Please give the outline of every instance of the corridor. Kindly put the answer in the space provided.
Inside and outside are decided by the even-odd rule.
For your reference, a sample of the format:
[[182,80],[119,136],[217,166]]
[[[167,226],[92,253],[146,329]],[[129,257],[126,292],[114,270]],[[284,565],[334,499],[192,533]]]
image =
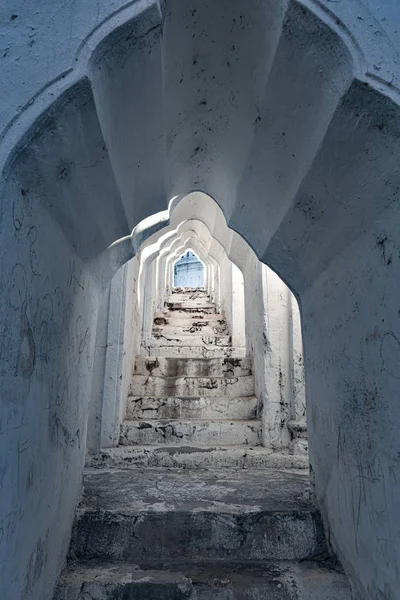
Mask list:
[[351,600],[350,588],[339,566],[328,554],[321,517],[313,502],[307,470],[274,468],[272,453],[261,445],[261,423],[250,359],[241,349],[233,347],[224,314],[219,313],[204,288],[177,288],[165,300],[163,311],[154,315],[149,356],[137,356],[127,401],[125,418],[121,424],[119,447],[103,450],[89,459],[84,475],[84,493],[75,518],[68,564],[60,580],[54,600],[287,600]]
[[[84,513],[113,523],[113,514],[130,515],[139,526],[151,512],[164,525],[178,516],[207,513],[239,514],[237,523],[272,506],[272,491],[282,493],[284,471],[301,471],[299,477],[289,474],[297,522],[307,523],[297,503],[319,509],[327,548],[341,563],[356,600],[400,600],[400,441],[399,432],[400,358],[399,277],[400,267],[400,64],[399,3],[394,0],[100,0],[84,2],[14,0],[1,6],[0,117],[0,514],[0,594],[7,600],[52,600],[58,581],[73,581],[66,556],[75,557],[76,573],[88,571],[90,548],[78,558],[75,545]],[[204,299],[224,322],[218,332],[199,325],[184,327],[172,307],[174,266],[190,250],[204,263]],[[225,555],[214,535],[221,520],[204,523],[204,546],[197,555],[229,570],[240,551],[223,528]],[[101,546],[113,555],[103,561],[124,568],[127,559],[115,549],[112,533],[101,525]],[[288,595],[290,577],[305,561],[295,561],[276,586],[276,594]],[[230,479],[227,486],[192,481],[205,470]],[[185,561],[183,594],[202,596]],[[107,505],[101,478],[106,471],[119,496]],[[257,544],[232,526],[249,557],[257,554]],[[217,380],[217,388],[196,389],[204,363],[203,379]],[[193,540],[201,539],[195,525],[175,529]],[[218,381],[239,378],[225,396]],[[165,554],[161,547],[142,556],[146,561]],[[92,586],[89,598],[114,592]],[[244,496],[238,487],[246,486],[248,505],[234,502]],[[213,597],[224,595],[222,574]],[[125,494],[133,508],[119,511]],[[227,575],[227,589],[239,580]],[[127,481],[113,479],[126,470]],[[247,480],[255,472],[258,486]],[[81,498],[83,472],[86,492]]]

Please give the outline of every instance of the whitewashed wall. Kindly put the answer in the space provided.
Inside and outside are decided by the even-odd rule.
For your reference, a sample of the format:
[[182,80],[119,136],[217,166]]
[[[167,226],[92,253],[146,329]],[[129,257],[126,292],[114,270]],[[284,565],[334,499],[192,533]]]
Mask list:
[[[82,465],[92,371],[97,315],[103,287],[92,261],[146,217],[167,207],[171,197],[195,189],[207,190],[223,209],[229,225],[246,237],[260,258],[274,267],[298,294],[303,321],[309,407],[310,447],[317,497],[334,546],[360,594],[371,599],[397,597],[400,566],[396,543],[399,537],[398,412],[399,382],[396,357],[399,349],[398,288],[398,186],[400,77],[399,4],[395,2],[309,0],[229,2],[229,16],[243,14],[250,25],[233,34],[224,2],[190,1],[203,18],[185,22],[186,2],[176,2],[163,21],[162,9],[172,3],[112,1],[82,2],[15,0],[1,5],[2,51],[0,100],[1,224],[1,363],[2,391],[1,470],[4,482],[0,518],[4,532],[0,576],[6,600],[48,600],[64,558]],[[192,44],[206,22],[215,33],[215,53],[222,55],[233,41],[239,49],[236,68],[220,63],[215,79],[223,85],[216,91],[200,64],[196,87],[192,85]],[[204,112],[186,110],[197,105],[200,90],[212,107],[211,122],[204,129]],[[53,502],[46,514],[32,512],[50,496]],[[20,495],[18,482],[29,477],[31,485]],[[197,132],[204,136],[204,146],[198,146]]]

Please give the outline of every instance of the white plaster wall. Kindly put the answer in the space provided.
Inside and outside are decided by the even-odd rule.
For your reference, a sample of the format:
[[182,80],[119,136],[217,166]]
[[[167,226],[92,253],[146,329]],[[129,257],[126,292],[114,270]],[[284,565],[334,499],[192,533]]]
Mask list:
[[216,282],[215,265],[212,261],[208,268],[209,273],[208,278],[208,294],[209,292],[211,302],[216,302],[216,297],[215,286]]
[[149,265],[147,274],[144,285],[144,290],[142,330],[142,345],[146,346],[150,345],[151,339],[151,333],[153,322],[154,313],[158,312],[157,297],[157,291],[156,281],[157,277],[156,266],[156,261],[152,261]]
[[[307,373],[308,421],[310,439],[315,440],[310,446],[310,460],[315,478],[316,489],[324,515],[329,515],[329,533],[344,565],[353,575],[353,581],[361,580],[365,585],[358,590],[361,597],[397,600],[399,593],[398,539],[400,535],[398,513],[399,483],[399,411],[398,407],[399,385],[399,325],[398,294],[399,250],[397,233],[400,222],[398,208],[394,203],[381,216],[373,230],[362,235],[335,259],[303,297],[304,342]],[[320,310],[325,317],[314,322]]]
[[135,358],[139,351],[142,333],[142,316],[139,304],[138,284],[139,260],[135,257],[118,270],[103,296],[98,313],[91,394],[86,449],[88,453],[93,453],[102,448],[117,446],[119,442],[120,422],[124,418],[129,385],[133,371]]
[[[209,192],[222,206],[230,224],[250,241],[258,256],[273,266],[298,294],[306,330],[305,349],[310,394],[309,421],[315,417],[310,439],[317,493],[334,545],[364,597],[392,599],[398,595],[399,563],[393,540],[398,517],[397,482],[398,427],[394,400],[398,395],[398,380],[391,362],[399,335],[397,321],[397,214],[381,217],[398,199],[398,91],[400,68],[396,28],[398,3],[303,1],[304,12],[293,4],[281,36],[285,2],[248,4],[234,72],[227,63],[220,71],[212,90],[196,69],[194,86],[185,74],[193,68],[192,43],[178,35],[185,17],[170,21],[162,50],[156,34],[153,38],[155,53],[163,54],[168,108],[167,141],[169,189],[164,193],[159,147],[147,143],[143,134],[131,137],[139,190],[128,203],[126,173],[120,173],[121,187],[115,184],[114,169],[119,162],[118,149],[110,138],[111,163],[101,131],[111,131],[103,116],[100,130],[83,81],[25,136],[30,124],[64,92],[89,72],[86,61],[99,40],[135,14],[143,2],[123,3],[100,0],[95,4],[16,0],[1,7],[2,37],[1,79],[11,83],[0,90],[1,170],[9,186],[1,189],[2,246],[6,251],[1,270],[2,334],[2,428],[1,450],[3,489],[13,490],[0,504],[6,532],[2,549],[6,599],[50,598],[50,588],[61,565],[77,491],[83,448],[77,450],[77,433],[85,430],[99,292],[85,265],[117,239],[129,234],[137,218],[166,208],[171,195],[199,188]],[[242,3],[201,2],[221,51],[231,42],[227,17],[245,9]],[[197,105],[199,84],[206,102],[218,97],[209,123],[197,106],[198,119],[184,107]],[[23,490],[16,479],[18,457],[26,463],[27,480],[37,482]],[[160,24],[160,12],[156,9],[135,32],[141,35]],[[146,103],[132,105],[130,97],[119,121],[126,124],[128,114],[140,115]],[[17,172],[9,154],[21,137],[24,156]],[[61,127],[56,124],[60,113],[68,108],[75,93],[75,122],[71,112]],[[99,103],[110,99],[110,90],[101,79],[95,95]],[[211,130],[205,146],[199,146],[195,133],[199,124]],[[70,377],[64,403],[57,394],[57,378]],[[122,52],[113,72],[121,89],[125,83],[116,69],[127,64]],[[152,140],[162,139],[163,126],[157,117],[154,122]],[[41,514],[43,497],[52,497],[51,511]],[[35,347],[35,367],[29,380],[24,376],[32,367],[32,338]],[[188,26],[189,41],[205,21]],[[50,318],[40,317],[48,293]],[[274,94],[267,91],[266,78],[271,72]],[[51,444],[53,410],[57,444]],[[19,324],[14,316],[28,298]],[[379,401],[369,406],[376,384]],[[137,152],[142,145],[147,149],[143,162]],[[189,84],[179,89],[182,72]],[[326,440],[337,438],[336,452]],[[342,417],[354,425],[350,434]],[[222,12],[224,19],[214,19],[215,10]],[[221,137],[221,121],[229,125]],[[44,353],[36,353],[43,339]],[[157,104],[148,109],[159,115]],[[234,90],[242,90],[237,103]],[[50,135],[39,136],[44,127]]]
[[140,252],[136,257],[126,264],[128,271],[127,275],[126,296],[126,307],[124,323],[123,367],[122,380],[122,401],[120,402],[121,410],[119,415],[120,419],[124,417],[130,379],[131,374],[133,373],[135,357],[138,355],[142,337],[142,321],[144,297],[144,290],[140,287],[139,276],[140,263],[142,259]]
[[[83,83],[63,98],[58,107],[27,136],[18,156],[3,174],[0,200],[2,261],[0,269],[1,336],[0,347],[1,380],[0,455],[1,468],[0,528],[2,532],[0,548],[0,578],[2,594],[10,600],[49,598],[66,554],[74,511],[80,488],[80,475],[83,464],[99,301],[103,291],[88,266],[91,259],[124,233],[124,221],[118,207],[118,195],[107,155],[101,151],[101,136],[89,88]],[[96,204],[104,210],[104,219],[88,218]],[[109,202],[116,204],[109,210]]]
[[279,277],[270,269],[263,267],[262,271],[265,308],[266,361],[265,370],[266,368],[265,384],[267,392],[267,400],[264,404],[263,417],[263,434],[266,445],[277,448],[289,445],[290,437],[287,428],[287,422],[289,418],[291,409],[290,405],[293,398],[293,391],[291,387],[291,355],[292,351],[291,330],[291,292]]
[[263,427],[263,442],[266,447],[282,451],[288,451],[290,447],[290,433],[288,429],[289,419],[295,419],[296,406],[300,405],[300,398],[305,401],[301,393],[304,388],[304,371],[302,363],[300,320],[298,311],[295,316],[296,338],[293,334],[292,295],[287,287],[273,271],[259,261],[254,253],[249,248],[244,272],[244,283],[246,310],[246,328],[248,351],[252,358],[256,393],[259,400]]
[[232,269],[231,262],[224,252],[220,259],[220,292],[221,296],[220,300],[221,304],[221,310],[225,317],[230,331],[232,332],[233,321],[232,306]]
[[[101,448],[104,441],[102,438],[103,416],[104,389],[109,333],[108,320],[110,308],[111,282],[108,289],[103,292],[100,299],[95,334],[95,343],[93,361],[93,370],[88,420],[86,450],[90,453],[94,452]],[[111,399],[115,402],[115,394]]]
[[291,294],[291,365],[292,381],[291,381],[293,400],[291,404],[291,418],[298,422],[305,421],[306,415],[305,377],[304,376],[304,359],[300,313],[298,304],[293,294]]
[[255,390],[259,403],[260,415],[262,415],[263,407],[268,399],[266,387],[266,362],[267,358],[266,353],[267,344],[266,329],[266,320],[264,298],[264,291],[262,283],[262,265],[253,252],[249,249],[245,266],[243,271],[244,275],[245,324],[247,337],[247,350],[252,359],[254,380],[255,380]]
[[85,446],[88,405],[90,394],[97,314],[97,299],[101,292],[94,282],[88,270],[42,205],[29,193],[22,195],[23,184],[15,179],[10,181],[1,205],[2,222],[1,244],[10,254],[1,263],[0,306],[0,381],[1,391],[0,414],[0,469],[1,477],[0,500],[0,580],[3,597],[11,600],[49,598],[68,549],[70,532],[76,502],[80,489]]
[[246,347],[246,333],[245,324],[246,320],[245,311],[245,303],[244,282],[243,275],[240,270],[235,264],[231,263],[231,282],[232,293],[230,301],[231,302],[232,324],[231,326],[232,344],[235,347],[241,348]]

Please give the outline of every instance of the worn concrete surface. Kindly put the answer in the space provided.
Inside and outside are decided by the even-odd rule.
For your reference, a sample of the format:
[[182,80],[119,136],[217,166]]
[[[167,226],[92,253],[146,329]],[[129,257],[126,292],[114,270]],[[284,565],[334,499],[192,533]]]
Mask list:
[[232,468],[255,469],[273,468],[278,469],[308,469],[309,465],[307,455],[295,455],[273,452],[261,446],[221,446],[217,447],[193,445],[191,446],[123,446],[116,448],[105,449],[93,455],[88,456],[86,462],[88,467],[158,467],[181,468]]
[[154,324],[158,325],[157,320],[162,319],[164,322],[164,324],[177,325],[192,325],[194,321],[206,321],[213,325],[217,325],[221,321],[221,325],[225,325],[226,321],[223,314],[215,312],[213,313],[209,313],[205,316],[197,311],[193,313],[185,311],[174,311],[169,314],[167,318],[165,314],[161,312],[155,314]]
[[201,397],[224,396],[232,398],[240,396],[250,396],[254,394],[254,380],[253,376],[230,377],[163,377],[159,377],[152,375],[134,375],[132,381],[129,391],[129,395],[136,396],[169,396],[192,397],[201,396]]
[[169,311],[183,313],[189,315],[198,314],[196,313],[216,314],[215,305],[210,303],[205,303],[199,300],[181,301],[172,300],[165,303],[166,307]]
[[246,349],[233,347],[229,345],[229,340],[225,345],[211,344],[199,337],[198,339],[193,341],[193,346],[183,344],[186,340],[181,340],[182,344],[178,347],[172,342],[168,345],[161,345],[152,344],[147,347],[142,347],[142,353],[150,357],[155,356],[169,358],[204,359],[225,358],[229,357],[235,359],[246,358]]
[[144,469],[133,476],[131,471],[126,469],[112,470],[95,470],[87,469],[84,473],[84,494],[79,510],[112,510],[135,512],[141,507],[154,505],[154,511],[159,504],[160,510],[194,510],[198,508],[204,511],[212,510],[218,506],[229,513],[256,512],[261,509],[270,512],[289,512],[295,510],[316,512],[310,496],[310,484],[307,472],[294,470],[286,471],[272,470],[259,473],[255,471],[244,471],[237,469],[222,471],[217,469],[205,471],[167,471],[160,469]]
[[192,358],[192,360],[157,357],[144,357],[138,356],[135,361],[135,374],[148,376],[150,374],[159,377],[161,376],[172,377],[232,377],[247,376],[251,375],[251,361],[249,357],[240,359],[223,358],[209,359],[198,359]]
[[258,407],[258,401],[255,396],[235,397],[232,403],[232,396],[218,397],[214,396],[208,397],[159,397],[155,398],[145,397],[136,397],[128,396],[126,417],[129,419],[181,419],[185,420],[190,418],[208,420],[219,419],[223,418],[228,414],[231,419],[240,420],[248,420],[256,418]]
[[242,420],[214,419],[210,421],[191,418],[187,420],[159,419],[152,420],[148,419],[135,420],[125,419],[121,425],[120,444],[125,445],[138,444],[142,445],[153,444],[185,445],[198,444],[214,446],[215,445],[236,445],[240,444],[257,445],[261,444],[261,422],[256,420]]
[[230,470],[186,470],[146,469],[141,471],[95,469],[86,472],[84,479],[85,492],[77,514],[70,551],[71,558],[82,559],[98,558],[136,560],[144,555],[154,558],[209,558],[302,559],[319,554],[325,550],[325,541],[321,519],[309,497],[308,475],[303,471],[293,472]]
[[192,563],[176,561],[170,562],[149,561],[136,564],[123,564],[91,562],[87,564],[72,564],[62,577],[54,600],[129,600],[189,600],[351,600],[351,594],[348,583],[336,564],[327,560],[292,563],[287,561],[254,563],[250,562],[205,562],[197,561]]
[[183,326],[169,325],[165,326],[161,329],[157,330],[153,330],[155,335],[156,335],[162,332],[168,338],[178,335],[182,336],[185,335],[191,335],[195,332],[200,332],[201,335],[205,336],[222,335],[227,334],[227,329],[226,324],[216,321],[214,325],[210,324],[206,319],[193,319],[191,323]]
[[229,335],[218,335],[214,334],[210,335],[199,335],[191,336],[176,334],[170,337],[167,335],[162,334],[157,331],[154,335],[154,338],[152,342],[152,347],[155,348],[160,347],[177,346],[177,342],[182,346],[207,348],[215,346],[231,346],[231,340]]
[[[152,334],[148,346],[144,348],[145,352],[156,357],[186,358],[188,363],[193,358],[220,358],[224,359],[235,358],[243,358],[247,355],[245,347],[234,348],[232,336],[228,331],[226,316],[222,313],[217,313],[216,304],[210,301],[208,293],[194,293],[189,290],[185,293],[173,294],[166,298],[164,305],[164,311],[153,319]],[[196,388],[202,387],[201,382],[177,381],[176,395],[191,395]],[[202,325],[193,326],[194,322],[208,322],[209,315],[218,316],[217,321],[213,323],[211,335],[203,335]],[[158,383],[158,393],[162,395],[161,386],[166,385],[167,381],[164,375],[164,381],[159,379],[153,381]],[[192,326],[187,327],[187,315],[195,316],[196,320],[192,322]],[[171,318],[174,318],[174,335],[169,331]],[[133,383],[141,381],[139,376],[134,375]],[[152,373],[147,378],[150,386],[152,379]],[[223,386],[221,381],[220,388],[224,387],[224,394],[228,386]],[[246,381],[234,382],[239,386]],[[145,390],[141,388],[141,392],[133,395],[141,395]],[[205,393],[205,386],[200,393]],[[187,367],[192,370],[195,367]],[[182,392],[178,391],[181,386]],[[183,314],[184,319],[180,320]]]

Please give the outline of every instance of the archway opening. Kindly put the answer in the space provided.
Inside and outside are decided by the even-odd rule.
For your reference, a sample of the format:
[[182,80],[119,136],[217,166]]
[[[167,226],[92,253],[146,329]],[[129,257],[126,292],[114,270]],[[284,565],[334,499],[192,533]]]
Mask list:
[[174,282],[173,284],[175,288],[204,288],[205,272],[204,265],[195,252],[190,249],[188,249],[180,258],[176,260],[173,266]]
[[[167,225],[143,240],[137,255],[121,269],[126,270],[125,289],[114,292],[125,297],[126,310],[121,316],[120,330],[124,338],[121,351],[123,370],[117,411],[114,406],[103,411],[105,425],[110,433],[101,435],[102,447],[132,446],[132,434],[119,436],[126,420],[135,415],[140,431],[147,429],[146,436],[140,432],[134,444],[140,446],[143,440],[157,443],[156,439],[147,438],[158,413],[165,419],[173,414],[174,428],[185,413],[180,397],[191,398],[195,392],[204,404],[204,389],[209,389],[216,399],[227,393],[220,386],[232,387],[220,416],[232,421],[234,430],[236,417],[249,421],[249,428],[255,427],[256,435],[248,438],[253,445],[265,449],[265,461],[284,466],[302,468],[308,465],[304,375],[300,319],[297,302],[286,284],[270,269],[259,260],[251,248],[239,234],[228,228],[222,211],[211,197],[201,192],[196,192],[184,197],[173,208]],[[177,264],[187,264],[188,258],[202,265],[204,286],[193,285],[195,280],[177,280]],[[219,378],[210,378],[209,367],[211,361],[220,365]],[[217,437],[220,446],[235,446],[235,437]],[[210,410],[201,414],[201,421],[209,427],[214,413]],[[191,373],[192,382],[190,390],[179,378]],[[175,398],[173,411],[168,413],[165,398]],[[200,374],[204,378],[202,390],[195,388]],[[253,407],[247,412],[242,405],[239,414],[237,401]],[[89,453],[96,452],[100,447],[88,444]],[[108,392],[105,403],[116,402]],[[109,315],[103,318],[108,323],[115,322]],[[114,352],[114,346],[101,345],[109,348],[108,353]],[[180,430],[177,438],[169,441],[178,445]],[[114,304],[108,301],[106,309]],[[187,443],[196,444],[192,438]]]

